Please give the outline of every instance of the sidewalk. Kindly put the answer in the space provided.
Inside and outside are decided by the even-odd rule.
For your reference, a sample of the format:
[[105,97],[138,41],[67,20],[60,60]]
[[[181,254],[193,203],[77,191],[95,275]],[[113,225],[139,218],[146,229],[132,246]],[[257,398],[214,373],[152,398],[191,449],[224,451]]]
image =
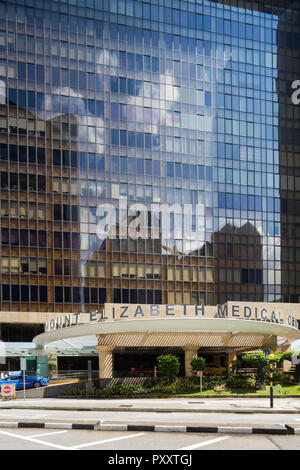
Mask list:
[[41,399],[29,398],[18,398],[14,400],[2,400],[0,403],[0,408],[10,409],[59,410],[111,411],[150,412],[174,412],[179,413],[183,412],[210,413],[236,413],[240,411],[244,413],[283,413],[300,414],[300,397],[294,397],[274,398],[274,406],[270,409],[270,400],[268,397],[254,398],[247,397],[241,398],[211,398],[207,397],[191,398],[174,398],[165,399],[143,399],[135,398],[106,399],[46,398]]

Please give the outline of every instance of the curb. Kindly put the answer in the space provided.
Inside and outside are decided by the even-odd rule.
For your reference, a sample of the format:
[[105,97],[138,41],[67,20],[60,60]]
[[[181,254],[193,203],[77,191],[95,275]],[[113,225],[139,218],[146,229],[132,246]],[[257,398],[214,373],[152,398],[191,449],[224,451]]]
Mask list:
[[269,408],[234,408],[230,409],[222,408],[223,409],[211,408],[182,408],[172,409],[155,407],[137,407],[122,405],[122,407],[116,406],[117,407],[95,406],[91,407],[67,406],[46,406],[40,405],[36,406],[29,404],[28,406],[24,405],[8,406],[0,406],[0,410],[12,410],[16,409],[21,410],[25,409],[38,410],[84,411],[111,412],[111,411],[120,412],[148,412],[171,413],[175,412],[178,413],[188,413],[190,412],[202,414],[209,413],[218,413],[241,414],[253,414],[257,413],[264,414],[299,414],[299,409]]
[[256,426],[224,425],[220,426],[214,425],[183,425],[161,424],[151,424],[147,425],[116,423],[105,423],[97,421],[89,422],[83,422],[69,423],[63,422],[43,422],[23,421],[19,422],[15,421],[0,421],[0,428],[29,429],[29,428],[48,429],[81,430],[114,431],[131,431],[154,432],[196,433],[241,434],[254,434],[293,435],[300,434],[300,425],[286,425]]
[[285,427],[278,425],[268,427],[236,426],[210,426],[186,425],[188,426],[180,425],[144,425],[122,424],[110,424],[100,423],[100,431],[133,431],[156,432],[202,433],[250,434],[276,434],[278,435],[297,434],[297,433],[292,425],[285,425]]
[[51,429],[58,429],[75,430],[73,429],[82,430],[99,430],[99,422],[78,423],[50,422],[32,422],[26,421],[22,422],[6,421],[0,422],[0,428],[28,428]]

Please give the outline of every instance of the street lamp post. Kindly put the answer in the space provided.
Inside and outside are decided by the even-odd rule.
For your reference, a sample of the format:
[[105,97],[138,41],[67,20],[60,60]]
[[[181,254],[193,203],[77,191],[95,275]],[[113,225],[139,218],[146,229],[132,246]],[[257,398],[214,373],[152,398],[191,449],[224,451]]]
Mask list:
[[273,408],[273,364],[274,356],[273,354],[269,354],[268,357],[269,362],[270,360],[270,407]]

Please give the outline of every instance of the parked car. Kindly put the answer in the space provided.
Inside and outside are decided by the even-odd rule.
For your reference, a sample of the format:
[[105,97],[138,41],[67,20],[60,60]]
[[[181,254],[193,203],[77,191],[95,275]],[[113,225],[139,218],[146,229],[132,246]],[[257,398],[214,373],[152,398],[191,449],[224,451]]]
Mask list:
[[226,368],[218,364],[211,363],[207,363],[205,367],[204,372],[205,375],[222,375],[226,370]]
[[[155,374],[155,368],[153,367],[147,367],[140,365],[136,367],[130,369],[130,375],[137,376],[147,377],[148,376],[153,377]],[[157,377],[160,373],[157,369],[156,372]]]
[[237,370],[236,371],[237,374],[245,374],[245,375],[249,374],[253,374],[257,372],[257,368],[249,367],[242,367]]
[[[25,388],[37,388],[43,386],[49,385],[49,381],[47,377],[37,376],[33,376],[25,375]],[[24,385],[23,380],[23,373],[20,373],[16,374],[8,375],[8,376],[1,379],[0,380],[0,388],[2,384],[6,384],[15,383],[15,387],[17,391],[18,390],[23,389]]]

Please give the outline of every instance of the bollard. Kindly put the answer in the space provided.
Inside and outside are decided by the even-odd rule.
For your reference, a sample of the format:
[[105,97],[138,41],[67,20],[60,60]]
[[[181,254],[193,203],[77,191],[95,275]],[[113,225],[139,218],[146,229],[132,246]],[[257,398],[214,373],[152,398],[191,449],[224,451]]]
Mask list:
[[274,360],[274,355],[269,353],[268,358],[270,362],[270,407],[273,408],[273,365],[272,361]]

